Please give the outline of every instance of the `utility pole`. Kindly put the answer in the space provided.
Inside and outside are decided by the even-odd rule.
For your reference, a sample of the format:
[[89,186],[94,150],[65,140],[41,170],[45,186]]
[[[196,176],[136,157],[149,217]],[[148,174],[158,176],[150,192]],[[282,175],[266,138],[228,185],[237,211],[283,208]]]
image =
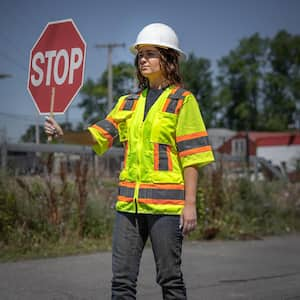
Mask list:
[[40,144],[40,135],[39,120],[39,115],[37,112],[36,116],[35,131],[35,138],[36,144]]
[[293,114],[293,119],[295,123],[294,124],[296,130],[300,130],[300,101],[296,101],[296,109],[294,113]]
[[125,43],[111,43],[107,44],[96,44],[95,48],[107,48],[108,52],[108,95],[108,112],[110,112],[112,108],[113,99],[112,95],[113,81],[112,62],[112,52],[114,48],[121,47],[125,48]]

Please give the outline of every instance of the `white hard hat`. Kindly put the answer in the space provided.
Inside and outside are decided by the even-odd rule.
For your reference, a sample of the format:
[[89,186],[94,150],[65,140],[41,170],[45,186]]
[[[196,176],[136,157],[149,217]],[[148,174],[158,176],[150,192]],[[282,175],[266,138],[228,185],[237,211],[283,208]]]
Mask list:
[[179,47],[179,41],[175,31],[167,25],[160,23],[153,23],[144,27],[139,33],[137,37],[136,41],[130,48],[131,52],[135,54],[137,53],[137,46],[142,45],[152,45],[164,48],[168,48],[176,50],[180,55],[180,59],[185,59],[185,54]]

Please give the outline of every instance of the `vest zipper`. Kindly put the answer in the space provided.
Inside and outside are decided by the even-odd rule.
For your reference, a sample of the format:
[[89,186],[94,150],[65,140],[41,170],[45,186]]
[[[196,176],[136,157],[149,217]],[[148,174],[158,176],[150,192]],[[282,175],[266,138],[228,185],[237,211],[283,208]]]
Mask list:
[[143,122],[141,123],[139,127],[139,133],[138,133],[140,137],[139,136],[140,143],[137,143],[137,159],[138,179],[134,195],[135,206],[136,208],[136,213],[138,213],[138,195],[141,179],[141,161],[143,146],[142,148],[143,142]]
[[137,203],[139,188],[140,184],[138,181],[137,184],[136,184],[133,198],[135,207],[135,211],[136,215],[138,212],[138,208]]
[[136,198],[134,198],[135,212],[136,215],[138,213],[137,202]]

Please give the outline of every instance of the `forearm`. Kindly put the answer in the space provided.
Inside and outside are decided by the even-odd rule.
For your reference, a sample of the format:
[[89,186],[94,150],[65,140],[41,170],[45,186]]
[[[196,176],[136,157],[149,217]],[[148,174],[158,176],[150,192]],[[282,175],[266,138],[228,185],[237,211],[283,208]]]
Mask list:
[[81,145],[92,146],[97,143],[96,142],[92,135],[89,131],[85,131],[81,132],[65,132],[60,138],[64,143],[69,144],[74,144]]
[[198,170],[197,168],[193,166],[189,166],[184,169],[185,192],[185,203],[188,204],[196,204],[197,189],[198,179]]
[[197,223],[196,200],[197,189],[198,177],[198,171],[196,167],[192,166],[184,168],[185,193],[185,203],[181,217],[180,222],[182,229],[183,235],[187,234],[196,228]]
[[51,117],[46,117],[44,128],[45,132],[48,136],[49,137],[63,142],[69,144],[86,145],[91,146],[96,144],[96,141],[92,134],[88,130],[81,132],[64,132],[60,125]]

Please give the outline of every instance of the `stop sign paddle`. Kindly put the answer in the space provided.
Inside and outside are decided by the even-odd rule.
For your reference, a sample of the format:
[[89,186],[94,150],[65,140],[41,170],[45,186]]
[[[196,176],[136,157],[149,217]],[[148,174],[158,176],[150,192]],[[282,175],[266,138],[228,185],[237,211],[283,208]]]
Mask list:
[[86,49],[86,44],[75,24],[72,19],[68,19],[48,23],[33,47],[30,54],[28,83],[27,87],[40,114],[60,114],[64,113],[82,86],[83,82],[84,69]]

